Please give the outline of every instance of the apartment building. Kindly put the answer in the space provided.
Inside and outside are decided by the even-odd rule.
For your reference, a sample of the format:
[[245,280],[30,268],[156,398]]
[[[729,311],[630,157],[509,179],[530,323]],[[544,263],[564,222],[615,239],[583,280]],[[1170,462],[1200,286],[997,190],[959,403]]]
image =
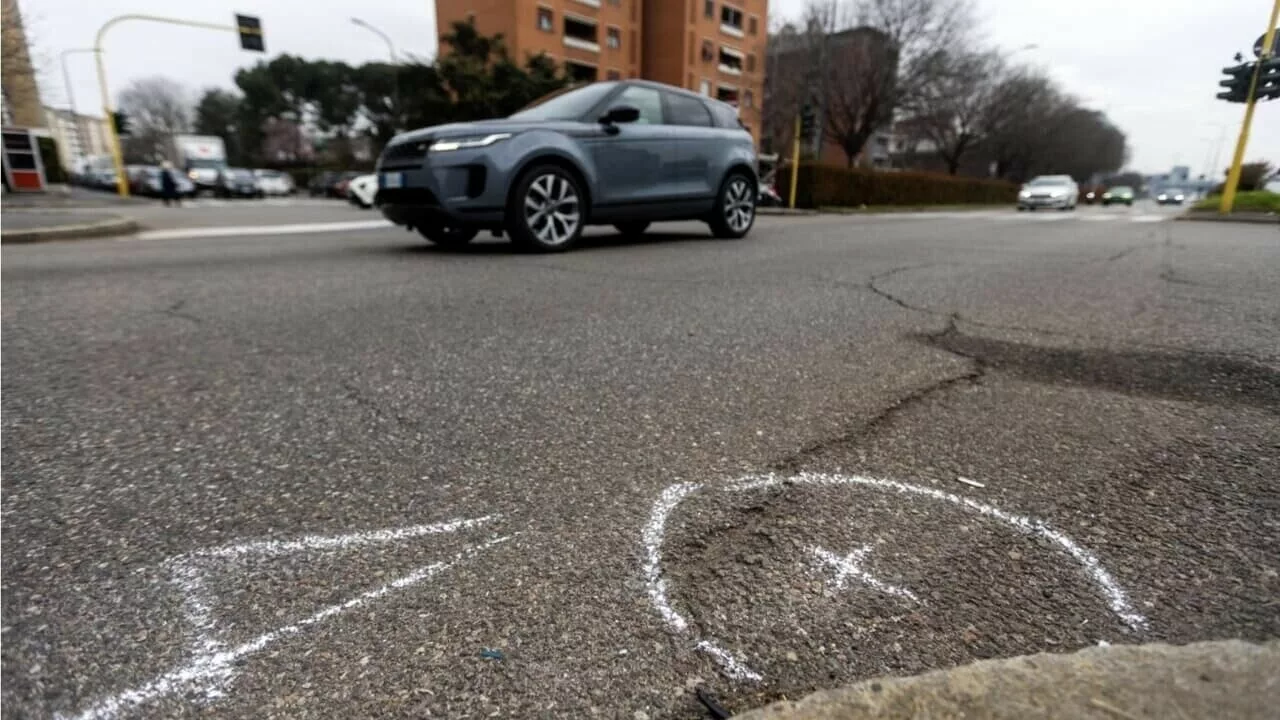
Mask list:
[[480,32],[488,35],[502,33],[514,58],[544,53],[563,65],[571,77],[581,81],[636,78],[655,80],[710,95],[738,107],[743,121],[759,139],[768,0],[437,0],[437,26],[443,34],[455,21],[472,20]]
[[47,126],[51,135],[57,143],[60,163],[68,172],[84,165],[87,158],[109,155],[110,149],[105,119],[101,117],[73,113],[69,110],[54,108],[45,106],[44,111]]
[[761,103],[763,99],[764,61],[767,33],[767,0],[644,0],[644,43],[642,55],[642,77],[690,89],[726,102],[737,107],[742,120],[758,141],[761,127]]
[[581,81],[633,78],[641,77],[642,0],[436,0],[437,26],[442,34],[448,31],[454,21],[472,20],[481,33],[491,35],[501,33],[513,57],[519,59],[543,53],[562,64],[570,76]]

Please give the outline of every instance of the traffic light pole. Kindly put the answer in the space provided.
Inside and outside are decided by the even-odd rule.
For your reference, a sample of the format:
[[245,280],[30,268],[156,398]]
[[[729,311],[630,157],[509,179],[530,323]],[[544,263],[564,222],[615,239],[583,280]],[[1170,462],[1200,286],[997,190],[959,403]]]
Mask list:
[[796,198],[798,177],[798,171],[800,160],[801,134],[801,115],[798,113],[795,120],[794,131],[792,160],[791,165],[791,175],[789,193],[789,208],[794,210]]
[[141,20],[208,29],[235,32],[241,29],[234,25],[227,25],[185,20],[145,14],[127,14],[113,18],[105,23],[98,31],[93,49],[96,57],[98,77],[116,178],[118,194],[122,197],[129,197],[128,179],[125,172],[119,136],[119,129],[116,125],[114,110],[110,99],[103,55],[103,41],[106,31],[116,24],[126,20]]
[[1275,0],[1263,40],[1261,56],[1252,73],[1247,97],[1245,114],[1236,147],[1233,160],[1223,192],[1219,210],[1220,214],[1228,214],[1232,212],[1239,182],[1250,130],[1256,103],[1256,97],[1259,78],[1265,60],[1271,56],[1277,21],[1280,17],[1280,0]]

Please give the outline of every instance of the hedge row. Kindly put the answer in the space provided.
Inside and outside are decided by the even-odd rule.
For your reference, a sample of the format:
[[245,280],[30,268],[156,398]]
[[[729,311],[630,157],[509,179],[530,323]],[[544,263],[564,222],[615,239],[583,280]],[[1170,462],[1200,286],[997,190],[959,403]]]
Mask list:
[[[968,178],[918,172],[882,171],[863,169],[848,169],[835,166],[801,164],[798,174],[796,205],[803,208],[901,205],[988,204],[1014,203],[1018,187],[1005,181]],[[791,171],[789,166],[779,167],[777,190],[784,199],[788,197]]]

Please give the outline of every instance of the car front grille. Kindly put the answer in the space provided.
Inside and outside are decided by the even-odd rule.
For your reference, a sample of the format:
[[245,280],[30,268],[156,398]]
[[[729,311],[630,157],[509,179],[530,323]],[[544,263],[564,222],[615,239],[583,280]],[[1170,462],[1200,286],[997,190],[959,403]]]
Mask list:
[[384,170],[389,169],[417,168],[421,166],[431,141],[426,138],[412,141],[399,143],[385,148],[379,162],[379,168]]
[[430,190],[423,188],[381,188],[376,195],[375,203],[379,205],[433,206],[438,206],[439,202],[435,196]]

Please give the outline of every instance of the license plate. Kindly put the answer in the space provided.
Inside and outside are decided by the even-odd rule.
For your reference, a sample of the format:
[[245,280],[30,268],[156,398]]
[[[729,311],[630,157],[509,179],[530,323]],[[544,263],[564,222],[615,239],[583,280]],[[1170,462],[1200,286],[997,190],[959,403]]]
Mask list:
[[403,177],[401,172],[391,172],[389,173],[383,173],[382,176],[381,187],[386,188],[394,189],[403,187]]

